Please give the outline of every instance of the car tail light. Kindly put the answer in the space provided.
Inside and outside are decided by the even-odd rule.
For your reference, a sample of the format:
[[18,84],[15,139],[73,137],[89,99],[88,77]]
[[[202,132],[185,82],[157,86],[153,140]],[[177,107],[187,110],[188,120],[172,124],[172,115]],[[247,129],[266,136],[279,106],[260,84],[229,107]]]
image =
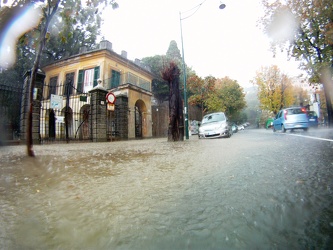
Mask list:
[[287,120],[287,110],[284,110],[284,119]]
[[301,108],[301,110],[303,113],[307,113],[307,112],[306,108],[302,107],[304,108]]

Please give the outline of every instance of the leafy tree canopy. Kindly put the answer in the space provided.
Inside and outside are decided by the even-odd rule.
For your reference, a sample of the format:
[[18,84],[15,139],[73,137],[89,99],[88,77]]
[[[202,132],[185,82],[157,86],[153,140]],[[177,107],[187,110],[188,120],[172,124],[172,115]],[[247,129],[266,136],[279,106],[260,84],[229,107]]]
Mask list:
[[277,66],[275,65],[268,67],[262,67],[260,72],[259,70],[256,76],[253,81],[254,84],[258,86],[258,98],[260,102],[260,108],[263,110],[267,110],[272,112],[275,114],[283,107],[287,107],[294,104],[295,100],[295,96],[293,94],[293,90],[292,81],[287,75],[283,74]]
[[273,1],[269,0],[261,0],[265,9],[265,14],[261,21],[265,32],[272,37],[272,48],[274,52],[277,49],[286,50],[289,56],[299,60],[301,68],[305,70],[310,77],[310,84],[316,84],[321,83],[324,87],[328,116],[329,125],[333,127],[333,109],[332,105],[333,95],[333,83],[332,79],[333,67],[333,4],[331,0],[316,0],[312,1],[304,0],[277,0]]
[[240,116],[240,111],[246,106],[245,95],[242,88],[238,83],[238,82],[227,77],[218,79],[212,76],[208,76],[203,79],[196,75],[192,75],[188,80],[188,87],[190,95],[189,100],[190,105],[197,105],[201,107],[203,114],[209,112],[221,111],[226,112],[230,119]]
[[168,61],[165,55],[156,55],[152,57],[146,57],[142,59],[142,61],[145,65],[149,66],[153,74],[155,74],[158,78],[154,79],[152,82],[152,92],[154,93],[154,97],[156,98],[158,102],[162,102],[168,100],[169,92],[168,86],[166,81],[162,79],[162,73],[167,64]]
[[39,62],[43,64],[63,58],[65,56],[70,56],[79,52],[79,48],[84,46],[90,49],[95,47],[98,36],[100,36],[100,28],[102,21],[99,13],[105,7],[110,5],[114,8],[118,7],[117,3],[113,0],[103,1],[94,0],[88,1],[63,0],[51,1],[41,0],[37,1],[13,0],[10,6],[5,6],[0,9],[0,30],[4,30],[5,27],[28,6],[34,5],[42,10],[42,18],[38,27],[28,31],[21,36],[17,44],[17,58],[16,63],[13,68],[21,71],[17,74],[23,75],[25,71],[31,69],[34,61],[39,43],[39,38],[46,20],[50,14],[50,10],[58,3],[57,10],[49,21],[46,36],[46,42]]
[[195,106],[195,105],[201,107],[202,112],[202,116],[207,110],[207,106],[205,105],[205,101],[206,101],[209,95],[209,93],[213,92],[215,89],[215,84],[216,80],[214,77],[210,76],[204,78],[204,79],[200,77],[195,74],[193,74],[188,78],[187,82],[188,92],[187,92],[189,96],[188,101],[189,104]]
[[217,80],[215,84],[215,91],[210,93],[208,98],[206,102],[205,102],[209,111],[224,111],[228,115],[231,120],[235,117],[239,115],[239,113],[242,109],[246,107],[245,95],[243,89],[236,80],[233,80],[228,77],[225,77]]
[[276,0],[273,2],[269,0],[262,0],[265,10],[265,15],[261,21],[265,32],[272,38],[272,48],[275,49],[277,48],[286,49],[289,55],[303,62],[302,66],[312,77],[313,82],[318,83],[319,79],[320,69],[324,66],[332,67],[333,61],[333,5],[331,0],[318,0],[314,1],[302,0],[283,0],[285,1]]
[[181,62],[182,59],[180,51],[178,48],[176,41],[172,40],[169,45],[169,47],[166,53],[166,56],[170,61],[179,62],[177,63]]
[[[176,64],[179,69],[183,69],[182,62],[182,58],[176,42],[174,41],[171,41],[167,50],[166,55],[156,55],[152,57],[148,57],[142,58],[142,62],[146,65],[150,67],[152,72],[160,79],[154,79],[152,86],[153,91],[155,98],[157,98],[160,103],[168,99],[169,94],[168,93],[168,87],[166,82],[162,78],[162,73],[165,69],[171,62]],[[183,79],[183,74],[181,70],[180,81],[180,91],[182,92],[184,88]],[[188,77],[196,73],[190,68],[186,67],[187,75]]]

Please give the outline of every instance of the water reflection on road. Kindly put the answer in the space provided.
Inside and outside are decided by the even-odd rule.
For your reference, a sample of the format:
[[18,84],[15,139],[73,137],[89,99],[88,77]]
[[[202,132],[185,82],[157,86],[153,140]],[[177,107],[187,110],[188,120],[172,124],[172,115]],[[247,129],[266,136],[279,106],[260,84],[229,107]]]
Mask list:
[[[8,147],[1,151],[0,204],[1,214],[0,245],[0,249],[226,249],[260,249],[310,248],[320,244],[324,249],[333,243],[328,236],[332,231],[332,165],[320,164],[314,159],[295,158],[292,141],[285,157],[294,160],[293,165],[277,164],[273,157],[266,156],[274,153],[266,150],[270,144],[274,144],[275,150],[285,146],[286,137],[268,141],[265,134],[261,139],[250,131],[228,139],[200,140],[194,137],[185,142],[169,143],[164,139],[103,143],[35,146],[37,157],[32,159],[20,155],[24,154],[24,147]],[[304,169],[303,159],[308,167]]]

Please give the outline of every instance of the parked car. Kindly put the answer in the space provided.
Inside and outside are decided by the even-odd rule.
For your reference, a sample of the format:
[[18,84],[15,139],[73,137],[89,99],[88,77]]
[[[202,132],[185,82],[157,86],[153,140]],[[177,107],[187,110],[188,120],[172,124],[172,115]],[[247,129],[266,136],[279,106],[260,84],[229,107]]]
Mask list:
[[237,126],[238,130],[238,131],[243,130],[245,129],[243,125],[239,125]]
[[232,129],[226,116],[225,113],[221,112],[215,112],[217,113],[212,113],[204,116],[201,122],[201,124],[199,128],[199,139],[204,138],[210,138],[227,137],[231,137],[232,133]]
[[238,132],[238,128],[237,125],[233,124],[232,127],[232,131],[233,133],[237,133]]
[[315,111],[307,111],[308,119],[309,123],[309,127],[313,127],[317,128],[318,126],[318,117]]
[[286,132],[286,130],[302,129],[307,132],[309,125],[309,123],[307,113],[305,108],[303,107],[292,107],[290,108],[286,108],[279,111],[275,118],[273,122],[273,131],[281,130],[282,132]]
[[195,135],[198,134],[199,126],[200,126],[200,122],[196,121],[197,120],[193,120],[191,121],[190,122],[190,129],[191,135]]

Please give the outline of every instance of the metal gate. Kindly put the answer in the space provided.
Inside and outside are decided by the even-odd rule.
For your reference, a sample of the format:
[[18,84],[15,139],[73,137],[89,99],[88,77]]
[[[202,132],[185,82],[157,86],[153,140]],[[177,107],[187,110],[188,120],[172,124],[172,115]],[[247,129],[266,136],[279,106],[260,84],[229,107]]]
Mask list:
[[107,139],[112,141],[113,140],[121,140],[128,139],[128,111],[129,113],[128,104],[128,98],[124,96],[121,96],[117,98],[117,103],[115,107],[114,111],[108,111],[107,114]]
[[92,141],[90,103],[90,93],[83,93],[74,87],[73,82],[73,76],[69,75],[67,78],[65,83],[61,84],[54,84],[51,80],[49,85],[44,84],[43,97],[41,102],[40,129],[40,133],[41,143],[47,143],[57,141]]
[[142,138],[142,113],[139,107],[137,106],[135,106],[135,137],[138,138]]
[[22,87],[16,86],[11,86],[0,84],[0,118],[1,116],[0,125],[0,130],[3,132],[0,132],[0,146],[2,140],[7,141],[19,140],[20,128],[20,111],[21,105]]

